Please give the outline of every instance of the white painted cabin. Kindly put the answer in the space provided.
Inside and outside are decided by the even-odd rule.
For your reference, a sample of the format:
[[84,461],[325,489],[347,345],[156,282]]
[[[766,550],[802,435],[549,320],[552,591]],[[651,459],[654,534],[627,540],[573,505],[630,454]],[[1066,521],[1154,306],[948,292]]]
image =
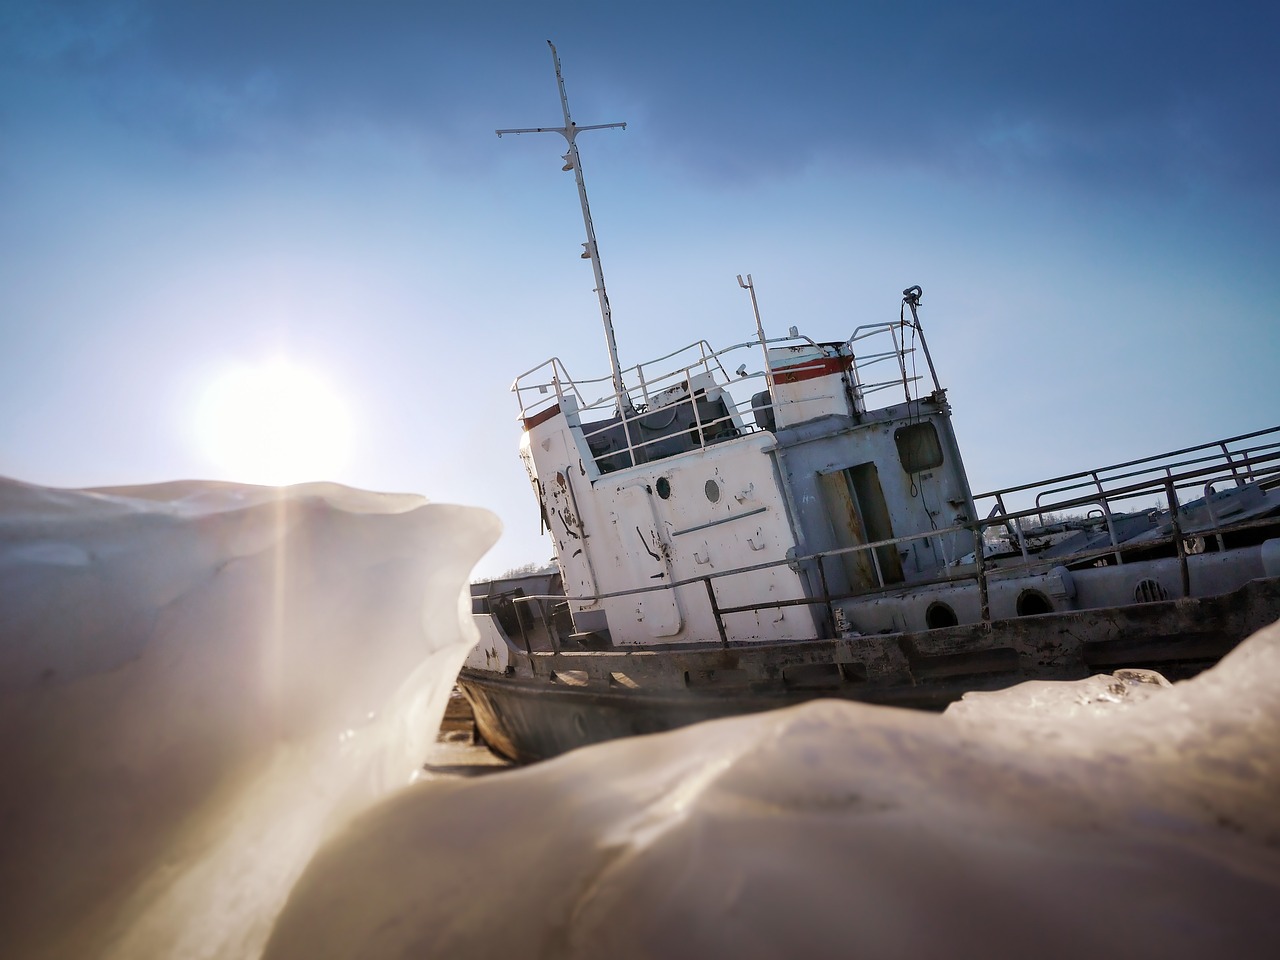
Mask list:
[[[672,364],[657,378],[648,375],[654,362],[627,370],[628,393],[585,402],[583,392],[603,381],[574,382],[554,359],[518,379],[513,389],[521,399],[521,455],[550,533],[577,633],[583,638],[618,646],[808,639],[832,633],[826,600],[932,576],[972,548],[972,542],[952,532],[799,564],[786,560],[949,528],[973,518],[972,501],[940,387],[920,399],[911,395],[920,378],[907,374],[912,350],[902,337],[919,329],[908,322],[865,327],[844,343],[819,343],[796,336],[770,344],[748,343],[717,353],[702,341],[657,362]],[[903,392],[901,403],[868,411],[866,397],[893,388]],[[727,374],[730,358],[768,362],[768,372]],[[852,345],[869,340],[884,346],[861,362]],[[863,382],[866,369],[885,370],[889,379]]]

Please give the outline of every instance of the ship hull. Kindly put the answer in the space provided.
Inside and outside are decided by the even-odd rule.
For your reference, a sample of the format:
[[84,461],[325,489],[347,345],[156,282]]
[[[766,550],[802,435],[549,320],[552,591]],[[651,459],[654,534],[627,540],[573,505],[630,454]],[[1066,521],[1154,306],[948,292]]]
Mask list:
[[503,674],[464,666],[457,685],[473,706],[478,732],[493,751],[518,762],[539,761],[591,743],[673,729],[707,720],[779,708],[818,698],[837,698],[892,706],[939,710],[968,692],[1005,688],[1027,680],[1068,680],[1128,668],[1151,668],[1174,680],[1187,678],[1213,665],[1250,634],[1280,618],[1280,578],[1268,577],[1221,596],[1043,615],[911,633],[831,640],[641,652],[523,653]]

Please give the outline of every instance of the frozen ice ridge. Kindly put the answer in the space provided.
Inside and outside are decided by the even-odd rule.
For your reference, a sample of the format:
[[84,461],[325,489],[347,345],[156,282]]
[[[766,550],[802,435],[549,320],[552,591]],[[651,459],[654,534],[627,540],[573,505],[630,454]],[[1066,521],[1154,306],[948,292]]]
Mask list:
[[56,490],[0,479],[0,859],[0,923],[7,956],[30,958],[243,958],[257,956],[292,883],[324,836],[354,811],[408,781],[427,753],[458,668],[474,639],[462,594],[472,565],[498,536],[498,520],[485,511],[318,483],[278,489],[196,481],[94,491]]
[[450,957],[663,958],[1110,958],[1271,958],[1280,935],[1280,627],[1272,625],[1193,681],[1170,685],[1146,671],[1067,683],[1036,683],[967,699],[940,715],[832,700],[581,749],[531,768],[475,781],[419,784],[387,798],[325,846],[298,882],[267,946],[266,960]]

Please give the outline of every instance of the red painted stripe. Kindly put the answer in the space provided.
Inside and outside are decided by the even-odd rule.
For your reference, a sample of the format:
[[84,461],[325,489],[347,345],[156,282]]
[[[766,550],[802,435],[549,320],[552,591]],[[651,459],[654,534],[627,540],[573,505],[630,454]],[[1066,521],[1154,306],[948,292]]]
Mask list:
[[852,357],[838,356],[818,358],[787,367],[774,369],[773,378],[776,383],[789,384],[847,371],[852,366]]
[[526,432],[530,431],[537,426],[549,420],[561,412],[558,403],[553,405],[523,420],[523,425]]

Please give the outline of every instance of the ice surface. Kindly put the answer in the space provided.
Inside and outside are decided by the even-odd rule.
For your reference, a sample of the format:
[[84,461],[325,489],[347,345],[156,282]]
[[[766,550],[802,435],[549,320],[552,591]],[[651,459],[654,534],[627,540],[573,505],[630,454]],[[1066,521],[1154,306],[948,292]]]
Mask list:
[[505,957],[1272,957],[1280,933],[1280,626],[1255,635],[1209,674],[1174,686],[1145,671],[970,696],[940,716],[830,701],[584,749],[544,764],[478,779],[408,782],[422,761],[469,642],[459,591],[474,560],[496,537],[496,522],[485,512],[316,484],[277,491],[208,482],[65,492],[0,480],[0,941],[5,955],[26,958],[257,958],[314,958]]
[[458,668],[474,638],[462,605],[467,573],[497,536],[497,520],[485,511],[317,484],[276,489],[198,482],[93,491],[53,490],[0,479],[0,928],[5,956],[29,958],[256,957],[294,879],[325,835],[357,809],[409,780],[427,753]]
[[354,821],[322,850],[298,882],[268,944],[266,958],[571,957],[1200,957],[1274,957],[1280,928],[1280,625],[1258,633],[1205,676],[1172,686],[1142,670],[1066,684],[1039,683],[969,698],[940,715],[829,701],[583,749],[546,763],[477,781],[421,783],[396,793]]

